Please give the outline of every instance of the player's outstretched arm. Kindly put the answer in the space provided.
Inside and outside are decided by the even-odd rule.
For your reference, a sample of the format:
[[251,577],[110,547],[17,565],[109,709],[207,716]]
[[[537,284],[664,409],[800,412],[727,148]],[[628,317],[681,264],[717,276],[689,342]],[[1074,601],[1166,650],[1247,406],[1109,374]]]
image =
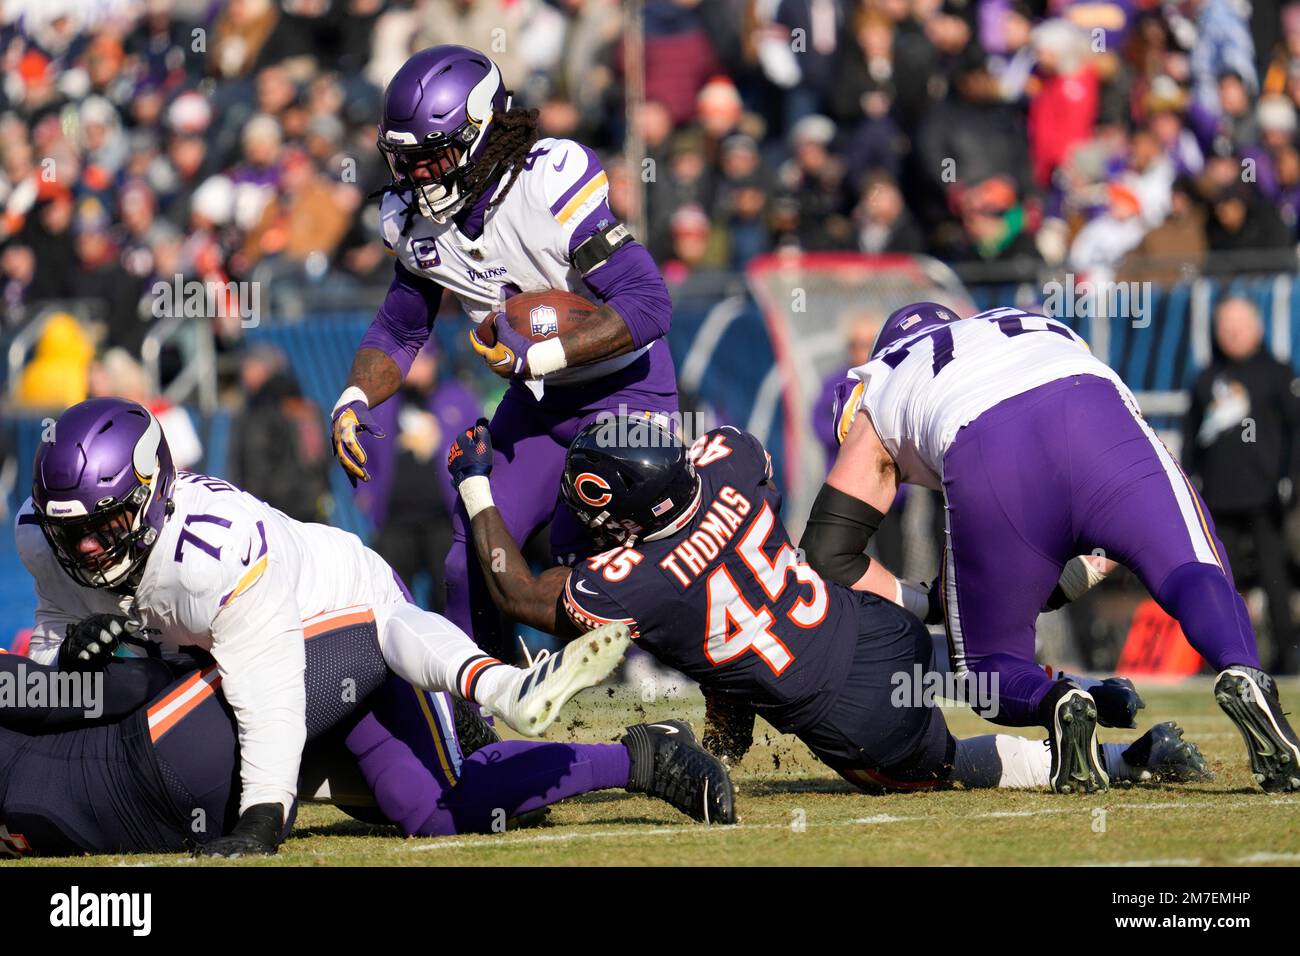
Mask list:
[[493,602],[505,613],[519,622],[556,635],[567,636],[578,633],[560,608],[569,569],[561,567],[548,569],[539,576],[533,574],[492,499],[489,480],[492,464],[491,440],[486,421],[481,419],[476,425],[460,433],[449,449],[448,467],[469,516],[473,541]]
[[367,456],[358,439],[360,433],[369,432],[377,438],[385,437],[369,411],[397,392],[416,355],[429,338],[441,299],[441,286],[411,273],[398,262],[394,279],[376,316],[356,352],[346,385],[332,411],[332,449],[354,486],[358,480],[369,481],[369,474],[365,467]]

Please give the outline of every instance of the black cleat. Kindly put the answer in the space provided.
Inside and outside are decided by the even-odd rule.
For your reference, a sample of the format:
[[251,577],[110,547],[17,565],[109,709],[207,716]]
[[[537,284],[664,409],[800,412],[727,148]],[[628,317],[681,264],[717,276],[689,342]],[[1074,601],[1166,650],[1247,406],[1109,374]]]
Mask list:
[[681,719],[630,726],[621,741],[630,754],[629,793],[644,793],[662,799],[697,821],[708,823],[734,824],[736,820],[733,788],[725,765],[699,745],[689,724]]
[[1217,676],[1214,689],[1215,697],[1221,708],[1237,726],[1246,744],[1252,771],[1257,782],[1267,792],[1300,791],[1300,744],[1280,705],[1276,685],[1271,677],[1257,668],[1241,665],[1232,665]]
[[1198,746],[1183,739],[1183,731],[1175,722],[1164,722],[1153,726],[1122,753],[1124,761],[1136,770],[1139,782],[1182,783],[1214,780],[1214,776]]
[[453,698],[453,713],[455,730],[462,755],[467,757],[486,746],[500,742],[500,738],[493,727],[483,715],[478,704],[459,698]]
[[1090,693],[1096,703],[1099,725],[1103,727],[1126,728],[1136,728],[1136,713],[1145,707],[1145,703],[1139,695],[1131,679],[1120,677],[1112,677],[1104,680],[1098,685],[1091,688]]
[[1044,704],[1049,710],[1046,722],[1051,754],[1050,787],[1058,793],[1094,792],[1109,789],[1109,777],[1102,764],[1097,738],[1097,709],[1095,701],[1087,692],[1069,684],[1064,684],[1045,699]]

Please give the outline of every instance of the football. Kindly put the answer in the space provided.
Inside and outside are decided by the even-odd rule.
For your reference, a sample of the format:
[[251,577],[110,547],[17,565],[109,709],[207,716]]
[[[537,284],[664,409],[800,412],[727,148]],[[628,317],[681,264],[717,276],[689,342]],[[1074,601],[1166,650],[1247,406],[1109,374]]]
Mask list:
[[[597,305],[579,295],[558,289],[551,289],[518,294],[506,300],[504,310],[510,325],[514,330],[535,342],[541,342],[566,332],[595,311]],[[486,327],[480,329],[480,336],[485,338]]]

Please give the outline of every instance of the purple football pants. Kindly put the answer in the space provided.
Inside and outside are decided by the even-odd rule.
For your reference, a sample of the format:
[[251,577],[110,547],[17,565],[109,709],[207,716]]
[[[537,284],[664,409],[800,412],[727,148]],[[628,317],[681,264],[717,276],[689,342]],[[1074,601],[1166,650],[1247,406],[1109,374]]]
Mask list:
[[[522,547],[536,531],[553,519],[550,544],[553,557],[566,564],[589,553],[593,544],[589,533],[560,501],[559,490],[567,449],[578,432],[602,414],[675,414],[678,408],[676,392],[597,381],[590,384],[550,389],[539,403],[519,384],[508,389],[490,422],[494,454],[490,481],[494,500],[512,537]],[[503,633],[501,614],[490,598],[477,557],[467,542],[468,519],[463,504],[459,504],[453,517],[454,540],[445,565],[447,603],[445,615],[464,630],[488,653],[509,661],[515,653],[511,637]]]
[[347,735],[346,742],[375,798],[379,810],[409,837],[498,832],[510,818],[592,790],[626,787],[631,766],[627,749],[620,744],[577,744],[525,741],[501,741],[464,756],[455,730],[451,699],[447,694],[419,691],[394,676],[370,701],[370,709]]
[[1234,663],[1259,667],[1256,639],[1208,510],[1167,449],[1116,386],[1104,378],[1082,375],[1054,381],[999,403],[962,428],[943,459],[948,538],[943,583],[950,651],[955,669],[996,674],[999,708],[994,722],[1014,726],[1039,725],[1038,707],[1054,682],[1035,662],[1035,620],[1056,584],[1065,562],[1075,555],[1099,552],[1133,570],[1162,608],[1179,622],[1190,644],[1218,671]]

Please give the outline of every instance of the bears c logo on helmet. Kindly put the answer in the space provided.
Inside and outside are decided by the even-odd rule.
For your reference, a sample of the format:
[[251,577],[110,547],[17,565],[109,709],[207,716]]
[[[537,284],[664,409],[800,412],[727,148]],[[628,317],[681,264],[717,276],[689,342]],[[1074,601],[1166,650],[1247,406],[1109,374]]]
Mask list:
[[[577,495],[586,503],[594,507],[601,507],[607,505],[612,499],[609,485],[603,478],[589,472],[584,472],[576,477],[574,481],[574,489]],[[584,483],[592,483],[598,490],[594,497],[584,490]]]

